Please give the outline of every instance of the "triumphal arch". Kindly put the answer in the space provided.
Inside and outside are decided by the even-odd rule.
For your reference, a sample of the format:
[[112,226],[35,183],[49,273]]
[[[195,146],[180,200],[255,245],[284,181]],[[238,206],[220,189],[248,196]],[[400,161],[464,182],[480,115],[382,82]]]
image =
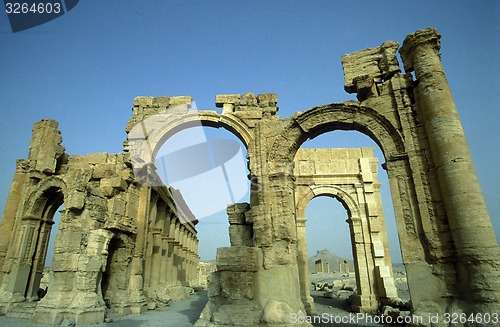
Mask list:
[[[133,116],[126,128],[128,135],[122,154],[67,155],[60,144],[61,138],[54,121],[43,121],[35,126],[28,160],[19,160],[0,228],[0,303],[3,312],[14,310],[34,296],[54,211],[65,203],[53,261],[53,274],[46,295],[36,304],[33,321],[57,324],[65,317],[73,317],[79,323],[101,322],[106,310],[139,313],[147,307],[155,307],[174,294],[175,287],[187,287],[197,267],[195,221],[175,190],[162,186],[155,173],[155,158],[163,142],[178,131],[198,124],[229,129],[246,145],[251,188],[250,203],[231,204],[227,209],[231,246],[217,250],[217,271],[211,275],[208,286],[209,300],[195,326],[258,325],[291,326],[291,315],[306,315],[308,300],[301,288],[300,225],[304,217],[297,209],[295,159],[301,145],[307,140],[333,130],[354,130],[368,135],[380,146],[385,158],[384,166],[388,174],[404,264],[406,269],[413,314],[424,316],[456,312],[460,313],[499,312],[500,280],[499,273],[500,253],[463,130],[441,63],[439,33],[431,28],[408,35],[400,49],[396,41],[342,56],[346,91],[357,95],[358,101],[321,105],[285,118],[279,118],[276,94],[216,95],[216,104],[223,112],[189,110],[190,97],[139,97],[134,100]],[[372,276],[381,275],[380,245],[373,206],[365,202],[364,216],[366,229],[363,235],[374,264],[365,271]],[[373,311],[371,295],[358,298],[359,311]],[[398,49],[405,67],[403,73],[396,55]]]

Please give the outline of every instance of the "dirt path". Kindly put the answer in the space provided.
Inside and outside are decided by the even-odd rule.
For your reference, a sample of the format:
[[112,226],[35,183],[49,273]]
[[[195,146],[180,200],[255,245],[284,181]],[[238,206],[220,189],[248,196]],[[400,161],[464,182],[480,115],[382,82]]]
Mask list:
[[[88,325],[94,327],[191,327],[195,323],[208,300],[206,291],[201,291],[196,293],[186,300],[172,303],[167,308],[147,312],[140,315],[130,315],[117,318],[111,323],[105,323]],[[0,319],[0,326],[5,327],[45,327],[48,325],[39,324],[35,324],[28,320],[24,319],[18,319],[2,316]]]

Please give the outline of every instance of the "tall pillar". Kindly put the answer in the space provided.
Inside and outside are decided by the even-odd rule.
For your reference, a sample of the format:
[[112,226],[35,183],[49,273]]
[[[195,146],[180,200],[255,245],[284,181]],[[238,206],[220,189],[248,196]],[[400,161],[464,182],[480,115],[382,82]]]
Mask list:
[[175,249],[176,241],[175,237],[176,227],[176,221],[173,216],[172,216],[169,227],[168,241],[167,260],[167,285],[173,285],[175,282],[174,274],[175,254]]
[[187,280],[189,284],[192,284],[194,277],[193,271],[194,269],[194,262],[195,262],[193,249],[194,237],[192,233],[189,233],[188,238],[188,244],[189,264],[190,262],[187,276]]
[[187,254],[187,249],[186,245],[187,241],[187,230],[186,228],[183,224],[181,227],[181,246],[180,250],[181,256],[181,272],[180,276],[181,284],[185,285],[186,279],[187,268],[188,262]]
[[500,254],[497,241],[492,227],[491,222],[461,123],[440,59],[440,35],[433,27],[413,33],[407,36],[400,51],[406,72],[414,71],[418,82],[414,91],[417,112],[421,115],[429,141],[429,145],[443,200],[459,263],[457,267],[458,277],[457,291],[462,299],[465,299],[473,305],[476,312],[486,312],[490,309],[498,309],[500,293],[500,282],[498,269]]
[[167,285],[169,276],[169,237],[171,221],[171,212],[165,207],[165,219],[163,223],[161,240],[162,240],[161,262],[160,273],[160,288],[165,289]]
[[161,256],[160,279],[160,288],[164,289],[166,287],[168,280],[168,258],[169,240],[168,236],[164,234],[163,233],[161,238],[162,246]]
[[306,237],[306,224],[307,218],[296,218],[297,234],[297,252],[298,256],[297,258],[299,271],[300,289],[301,299],[304,305],[307,314],[312,315],[316,314],[316,310],[314,305],[314,301],[310,294],[310,275],[308,264],[307,242]]
[[153,238],[151,262],[151,276],[150,289],[149,293],[150,297],[155,294],[158,289],[160,278],[161,256],[161,249],[162,241],[161,236],[162,230],[159,228],[153,228],[152,231]]

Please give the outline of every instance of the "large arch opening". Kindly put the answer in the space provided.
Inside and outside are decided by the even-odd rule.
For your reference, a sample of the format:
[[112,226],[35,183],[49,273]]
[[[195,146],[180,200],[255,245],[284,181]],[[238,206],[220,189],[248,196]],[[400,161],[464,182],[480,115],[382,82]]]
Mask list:
[[394,211],[389,181],[387,172],[385,168],[385,158],[383,153],[378,144],[365,134],[356,131],[334,130],[336,131],[327,132],[307,141],[303,143],[302,148],[373,148],[373,155],[378,161],[377,178],[380,185],[380,193],[383,211],[390,249],[391,258],[394,264],[401,265],[402,263],[401,251]]
[[[250,188],[246,156],[246,140],[234,135],[234,131],[213,127],[221,127],[219,118],[217,125],[210,121],[201,123],[187,122],[155,136],[161,143],[155,151],[154,164],[157,175],[173,194],[173,210],[183,211],[185,207],[192,215],[191,222],[181,221],[169,230],[166,225],[150,222],[153,233],[148,236],[150,259],[146,259],[144,273],[145,291],[150,299],[154,291],[158,299],[158,287],[151,286],[163,285],[149,278],[157,268],[156,257],[161,258],[156,249],[168,249],[166,255],[174,268],[170,270],[166,269],[167,276],[161,276],[174,281],[168,286],[172,300],[176,295],[174,290],[185,286],[200,290],[207,287],[207,278],[215,269],[215,260],[217,248],[230,246],[228,216],[226,212],[228,205],[238,202],[249,202]],[[154,232],[170,239],[185,240],[192,242],[189,236],[196,235],[196,260],[186,259],[193,257],[194,248],[185,249],[186,245],[170,245],[158,246]],[[169,207],[169,204],[161,203],[161,197],[151,209],[150,217],[169,216],[162,212],[162,207]],[[202,300],[207,301],[206,291],[200,291]],[[198,263],[193,274],[193,260]],[[196,231],[190,231],[195,224]],[[178,191],[182,197],[176,196]],[[162,229],[168,232],[163,234]]]
[[[390,169],[395,161],[404,161],[405,157],[403,142],[389,121],[369,108],[340,104],[333,104],[311,109],[296,116],[281,140],[285,141],[275,143],[269,157],[279,162],[283,156],[283,148],[288,149],[291,157],[297,160],[298,150],[303,148],[364,147],[369,146],[378,149],[379,159],[384,168]],[[352,193],[357,200],[360,209],[359,216],[351,219],[354,227],[359,224],[358,230],[350,231],[353,238],[352,244],[355,262],[361,259],[367,263],[363,276],[359,276],[363,271],[356,272],[358,298],[351,299],[351,308],[355,311],[375,311],[385,303],[397,298],[398,294],[394,282],[393,269],[391,261],[382,206],[379,212],[374,204],[373,189],[381,186],[377,180],[371,180],[372,185],[367,188],[364,178],[369,175],[375,175],[380,165],[373,170],[369,167],[375,165],[362,158],[356,164],[360,181],[354,184]],[[401,258],[398,246],[395,224],[390,230],[392,242],[397,258]],[[361,135],[365,142],[352,142],[352,135]],[[337,137],[345,131],[356,131],[361,133],[350,132],[348,137]],[[347,142],[332,142],[332,134],[338,139],[344,138]],[[328,170],[333,173],[335,164],[330,163]],[[307,302],[307,296],[303,292],[302,301]],[[311,168],[304,165],[300,168],[306,171]],[[359,280],[368,280],[364,285],[360,285]],[[348,159],[352,156],[347,153],[343,159]],[[297,210],[297,219],[301,218],[301,214]],[[378,222],[372,227],[373,221],[381,221],[382,225]],[[390,184],[386,179],[386,190]],[[304,303],[307,309],[310,303]],[[392,209],[384,211],[392,213]],[[326,173],[320,169],[320,174]],[[388,217],[395,217],[391,213]],[[390,188],[395,188],[393,183]],[[297,169],[297,161],[294,168]],[[299,195],[297,201],[301,201]],[[278,151],[279,145],[282,149]]]

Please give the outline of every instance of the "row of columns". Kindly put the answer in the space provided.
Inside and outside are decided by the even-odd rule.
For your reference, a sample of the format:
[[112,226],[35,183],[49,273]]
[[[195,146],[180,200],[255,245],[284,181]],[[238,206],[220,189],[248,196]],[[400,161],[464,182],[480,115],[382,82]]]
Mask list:
[[150,227],[148,231],[145,257],[144,276],[144,288],[146,293],[150,299],[155,298],[156,293],[167,289],[174,286],[190,286],[196,284],[197,274],[197,269],[199,258],[197,254],[198,248],[198,242],[195,229],[192,223],[188,222],[182,222],[177,212],[160,199],[151,203],[149,222]]

